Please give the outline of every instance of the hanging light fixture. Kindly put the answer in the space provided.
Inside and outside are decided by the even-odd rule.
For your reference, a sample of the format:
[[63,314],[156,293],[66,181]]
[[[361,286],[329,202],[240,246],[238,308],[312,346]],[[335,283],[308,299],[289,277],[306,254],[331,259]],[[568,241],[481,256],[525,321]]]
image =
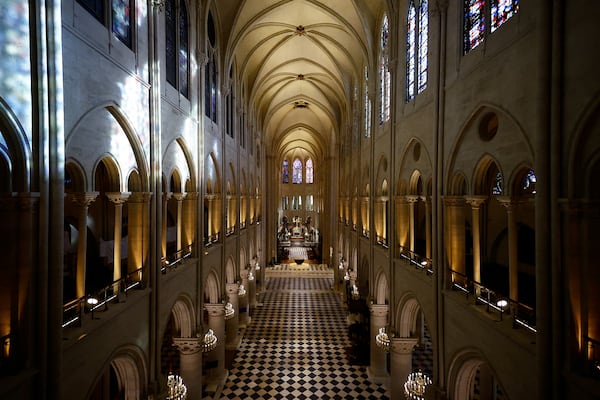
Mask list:
[[430,377],[419,370],[419,371],[410,373],[406,382],[404,385],[404,389],[406,397],[406,399],[413,400],[424,400],[425,393],[426,387],[433,383]]
[[225,305],[225,320],[228,320],[234,317],[235,311],[232,304],[229,302],[228,301]]
[[376,345],[383,350],[387,352],[389,352],[390,348],[390,344],[391,342],[389,337],[386,331],[385,327],[380,327],[375,339],[376,341]]
[[238,295],[240,297],[244,297],[242,296],[246,295],[246,290],[244,286],[245,285],[241,285],[239,286]]
[[166,400],[185,400],[187,397],[187,389],[185,385],[181,376],[177,375],[170,371],[167,377],[167,395]]
[[212,351],[216,346],[218,340],[212,329],[209,328],[204,337],[202,341],[202,352],[204,353]]

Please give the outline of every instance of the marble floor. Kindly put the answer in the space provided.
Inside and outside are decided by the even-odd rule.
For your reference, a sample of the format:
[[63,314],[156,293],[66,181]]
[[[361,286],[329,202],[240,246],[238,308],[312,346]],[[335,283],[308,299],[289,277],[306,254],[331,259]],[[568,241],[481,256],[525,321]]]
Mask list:
[[345,349],[350,345],[345,312],[338,295],[332,290],[333,281],[332,274],[308,274],[289,270],[287,274],[267,274],[267,279],[258,300],[261,305],[253,310],[251,323],[247,328],[240,346],[230,366],[228,378],[221,392],[220,399],[389,399],[388,394],[383,386],[371,383],[368,379],[365,366],[349,365]]

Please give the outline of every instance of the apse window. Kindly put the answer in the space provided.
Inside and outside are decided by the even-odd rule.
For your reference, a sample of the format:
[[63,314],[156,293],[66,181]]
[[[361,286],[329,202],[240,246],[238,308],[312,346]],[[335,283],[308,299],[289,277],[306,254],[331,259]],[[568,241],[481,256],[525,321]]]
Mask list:
[[416,5],[414,0],[410,2],[407,14],[406,58],[406,102],[410,101],[415,98],[416,94],[420,93],[425,90],[427,86],[428,70],[428,37],[429,32],[428,9],[428,0],[421,0]]

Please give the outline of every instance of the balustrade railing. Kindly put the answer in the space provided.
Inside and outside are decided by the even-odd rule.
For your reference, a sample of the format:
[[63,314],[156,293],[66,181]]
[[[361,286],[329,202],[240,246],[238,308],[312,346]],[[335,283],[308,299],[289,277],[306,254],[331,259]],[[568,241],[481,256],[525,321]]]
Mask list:
[[180,250],[173,253],[162,258],[161,263],[161,272],[164,274],[170,270],[174,269],[186,259],[192,256],[193,243],[186,246]]
[[472,298],[476,304],[485,305],[488,312],[497,312],[500,320],[503,320],[505,314],[512,317],[513,324],[513,328],[522,327],[533,333],[537,333],[536,326],[536,317],[534,308],[526,304],[511,299],[472,279],[460,272],[450,269],[451,281],[451,288],[465,293],[467,299]]
[[433,275],[434,271],[433,267],[432,260],[428,258],[418,254],[406,248],[400,247],[400,257],[405,260],[411,265],[417,269],[425,271],[428,276]]
[[596,378],[600,378],[600,341],[589,337],[584,335],[584,342],[586,354],[586,358],[590,368],[591,372]]
[[113,282],[95,293],[91,293],[84,297],[79,298],[63,304],[63,328],[77,326],[81,326],[83,322],[83,316],[87,313],[91,313],[93,319],[94,312],[107,310],[110,303],[119,300],[121,295],[127,296],[129,291],[143,287],[143,267],[142,267]]

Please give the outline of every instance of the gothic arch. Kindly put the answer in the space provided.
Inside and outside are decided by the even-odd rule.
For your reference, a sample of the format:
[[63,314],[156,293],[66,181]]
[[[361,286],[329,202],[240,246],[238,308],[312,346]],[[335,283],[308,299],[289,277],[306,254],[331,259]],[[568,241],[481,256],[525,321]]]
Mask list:
[[225,271],[226,283],[235,283],[236,277],[236,271],[235,262],[231,256],[226,259],[227,260],[225,264]]
[[[450,400],[456,400],[473,399],[473,392],[478,382],[481,383],[482,377],[480,376],[483,370],[486,376],[486,379],[490,379],[494,381],[494,386],[502,387],[497,378],[497,376],[491,365],[485,358],[482,353],[475,349],[470,348],[466,348],[457,353],[450,364],[448,375],[448,392]],[[477,398],[488,398],[490,393],[479,393]]]
[[[94,170],[87,165],[85,160],[97,160],[101,157],[101,153],[110,155],[127,171],[137,167],[141,178],[142,191],[148,191],[149,183],[149,170],[143,146],[138,134],[135,129],[134,125],[120,107],[114,102],[107,102],[91,108],[82,115],[65,138],[65,149],[67,158],[77,158],[86,171]],[[110,141],[103,141],[101,137],[88,130],[92,126],[114,133]],[[73,149],[78,147],[94,150],[98,153],[83,154],[85,153],[75,154]],[[127,145],[123,146],[125,142],[120,143],[119,134],[123,134]],[[121,188],[125,188],[128,183],[124,181],[119,183]],[[80,147],[80,140],[88,142]],[[126,175],[121,174],[121,179],[125,179]],[[112,146],[107,149],[106,144]]]
[[[525,160],[532,162],[534,152],[531,144],[522,127],[513,115],[495,104],[480,104],[467,118],[459,130],[455,140],[450,149],[450,156],[446,165],[447,179],[453,178],[455,171],[462,171],[467,176],[476,176],[481,160],[488,156],[495,160],[499,170],[506,176],[510,176],[520,163]],[[491,129],[488,123],[491,115],[496,122]],[[448,188],[450,184],[449,180],[444,183],[444,187]]]
[[125,400],[139,400],[144,399],[147,392],[147,378],[148,372],[146,358],[141,349],[133,345],[126,345],[117,349],[110,355],[102,368],[97,374],[94,384],[91,386],[86,398],[90,398],[99,385],[103,385],[103,377],[112,369],[116,377],[118,389]]
[[396,318],[399,337],[413,337],[417,331],[417,322],[421,307],[416,297],[411,293],[406,293],[398,304],[397,311],[398,309],[397,320]]
[[[6,153],[10,166],[10,191],[23,192],[28,192],[30,189],[30,167],[32,163],[30,145],[28,141],[27,136],[17,117],[7,103],[0,96],[0,137],[3,138],[6,147],[2,153]],[[1,139],[0,141],[0,151],[4,147]]]
[[176,331],[180,333],[180,337],[192,337],[196,326],[194,306],[192,300],[186,296],[182,295],[177,299],[171,310]]
[[375,281],[376,283],[374,296],[375,300],[375,304],[388,304],[389,300],[390,290],[388,281],[387,276],[383,271],[380,271],[377,276]]
[[215,270],[211,269],[207,276],[205,280],[204,289],[204,295],[205,303],[207,302],[210,304],[216,304],[220,302],[220,284],[218,276]]

